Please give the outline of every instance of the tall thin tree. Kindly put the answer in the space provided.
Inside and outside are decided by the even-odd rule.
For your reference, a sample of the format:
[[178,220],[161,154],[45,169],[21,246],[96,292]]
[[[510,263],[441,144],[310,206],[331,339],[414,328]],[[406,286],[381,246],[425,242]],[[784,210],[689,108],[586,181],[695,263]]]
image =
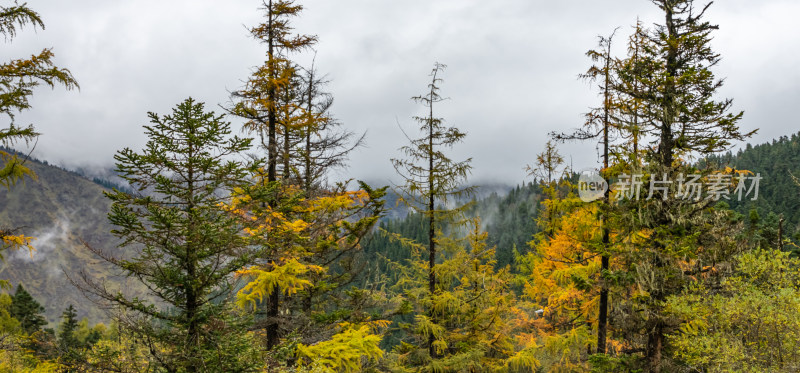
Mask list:
[[[229,112],[246,119],[245,130],[258,134],[262,147],[267,151],[267,173],[264,182],[270,183],[278,180],[277,169],[280,161],[286,159],[281,156],[278,143],[279,117],[281,110],[282,93],[291,88],[291,81],[294,71],[292,65],[287,63],[291,53],[296,53],[311,47],[316,43],[318,37],[311,35],[294,35],[290,20],[302,12],[304,6],[296,4],[294,0],[267,0],[262,3],[266,21],[250,29],[251,35],[267,46],[266,62],[262,66],[256,68],[243,88],[233,93],[236,102]],[[278,318],[281,289],[275,288],[269,298],[267,316],[270,320],[267,327],[268,348],[271,349],[278,344],[279,336]]]
[[[602,106],[592,110],[586,115],[587,119],[584,127],[571,134],[552,134],[555,138],[562,141],[577,140],[599,139],[602,145],[602,159],[603,167],[601,174],[605,180],[609,180],[607,173],[610,166],[609,156],[610,142],[613,136],[610,132],[616,128],[611,121],[614,104],[614,94],[612,90],[614,83],[614,73],[615,67],[618,62],[611,54],[612,41],[616,30],[607,37],[599,37],[598,50],[589,50],[586,54],[595,64],[579,77],[593,82],[600,79],[599,86],[603,100]],[[610,230],[608,224],[609,196],[610,190],[606,188],[602,200],[603,206],[600,218],[602,227],[601,272],[599,302],[597,326],[597,353],[605,353],[606,345],[609,305],[608,301],[609,291],[606,278],[610,269],[610,258],[609,254],[610,244]]]
[[[471,169],[471,158],[464,161],[453,161],[443,153],[442,149],[450,148],[463,140],[465,133],[454,127],[444,126],[444,119],[434,116],[434,106],[446,99],[439,94],[442,79],[440,75],[447,66],[436,62],[430,74],[431,78],[427,93],[411,98],[425,107],[426,115],[413,117],[419,124],[423,137],[408,140],[410,144],[399,149],[407,158],[390,159],[394,167],[405,183],[399,189],[402,199],[409,207],[426,216],[428,224],[428,282],[429,294],[432,298],[436,291],[436,272],[437,244],[436,233],[439,228],[438,223],[451,219],[464,208],[447,209],[447,201],[470,192],[472,188],[463,186]],[[435,337],[431,334],[429,338],[429,353],[434,359],[437,355],[433,343]],[[432,320],[436,321],[436,312],[432,309],[427,311]],[[436,202],[445,206],[437,209]]]

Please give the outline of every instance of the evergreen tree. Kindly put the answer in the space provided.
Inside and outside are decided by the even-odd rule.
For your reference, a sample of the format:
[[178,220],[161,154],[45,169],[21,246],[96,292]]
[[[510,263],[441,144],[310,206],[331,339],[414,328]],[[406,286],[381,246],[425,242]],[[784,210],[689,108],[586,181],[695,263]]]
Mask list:
[[257,257],[257,250],[249,246],[236,216],[221,208],[235,188],[244,183],[249,174],[246,166],[230,157],[248,149],[252,140],[231,136],[230,123],[223,121],[223,116],[204,111],[204,105],[189,98],[175,107],[171,115],[149,114],[151,125],[145,127],[149,140],[141,153],[126,148],[116,154],[117,172],[138,192],[129,194],[117,190],[106,193],[112,204],[109,220],[116,227],[112,232],[122,240],[122,247],[136,247],[133,258],[119,258],[102,250],[90,247],[96,254],[138,280],[149,290],[149,297],[135,297],[120,291],[113,291],[84,273],[82,286],[87,292],[132,312],[126,327],[146,345],[154,359],[163,369],[174,372],[223,371],[251,371],[256,365],[252,343],[242,327],[242,322],[230,314],[228,298],[233,289],[232,275]]
[[641,22],[637,20],[634,31],[628,40],[627,55],[625,59],[612,58],[609,50],[604,54],[606,61],[614,61],[607,65],[610,69],[608,77],[608,85],[604,85],[603,94],[608,97],[610,106],[606,110],[610,120],[610,125],[617,129],[616,135],[624,141],[615,145],[609,143],[613,164],[626,165],[631,169],[639,169],[641,165],[642,145],[643,137],[642,128],[647,126],[644,122],[641,111],[643,107],[643,84],[637,79],[631,79],[630,76],[642,74],[645,66],[643,52],[646,36]]
[[[653,0],[664,14],[664,23],[643,31],[637,63],[625,63],[619,71],[620,89],[626,96],[636,99],[641,132],[654,140],[645,157],[645,173],[650,177],[643,183],[653,185],[656,180],[680,180],[680,176],[703,172],[707,176],[712,170],[698,170],[686,161],[697,154],[703,156],[726,150],[734,141],[746,139],[751,133],[740,133],[737,123],[744,113],[731,113],[732,99],[715,100],[722,83],[711,70],[721,57],[710,48],[711,32],[718,28],[703,19],[709,4],[698,10],[692,0]],[[666,336],[677,329],[677,321],[665,313],[664,308],[667,299],[684,291],[691,282],[691,278],[730,258],[740,246],[730,242],[738,225],[733,223],[731,214],[722,207],[714,207],[717,201],[704,195],[700,200],[674,197],[681,186],[677,181],[668,185],[670,190],[656,189],[651,198],[637,201],[629,200],[621,202],[620,224],[627,230],[626,236],[637,234],[647,237],[646,241],[631,241],[625,260],[638,290],[629,303],[620,308],[626,318],[620,322],[631,334],[627,337],[634,341],[636,330],[644,334],[645,368],[654,373],[674,369],[674,363],[665,353],[668,349]]]
[[70,350],[78,347],[79,343],[78,339],[76,337],[75,333],[78,327],[77,313],[73,305],[71,303],[62,314],[62,321],[59,327],[58,337],[59,341],[59,347],[64,351]]
[[18,285],[12,298],[12,302],[10,308],[10,313],[12,317],[19,321],[22,329],[26,334],[31,335],[41,330],[41,327],[47,324],[44,314],[45,309],[27,292],[21,284]]
[[66,310],[62,314],[62,321],[59,326],[58,335],[58,339],[59,359],[60,363],[66,366],[68,372],[77,371],[78,365],[82,359],[84,344],[77,338],[77,333],[79,325],[75,308],[70,304]]

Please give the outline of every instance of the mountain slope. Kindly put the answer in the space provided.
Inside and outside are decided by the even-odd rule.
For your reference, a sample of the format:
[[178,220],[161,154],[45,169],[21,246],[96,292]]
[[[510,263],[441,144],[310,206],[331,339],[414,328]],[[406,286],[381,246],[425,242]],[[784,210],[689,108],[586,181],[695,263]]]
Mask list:
[[55,322],[68,304],[74,304],[80,317],[88,316],[93,323],[107,319],[103,312],[86,299],[80,291],[70,283],[67,275],[75,275],[81,269],[100,278],[121,280],[111,273],[109,268],[83,246],[82,241],[109,250],[113,249],[117,240],[110,232],[111,228],[106,219],[110,204],[103,194],[103,187],[74,173],[34,161],[29,161],[26,165],[38,175],[38,181],[26,180],[7,190],[0,190],[0,220],[4,225],[22,228],[22,233],[36,238],[33,243],[35,252],[20,251],[4,253],[5,259],[0,265],[0,278],[8,280],[15,286],[20,282],[45,308],[48,321]]

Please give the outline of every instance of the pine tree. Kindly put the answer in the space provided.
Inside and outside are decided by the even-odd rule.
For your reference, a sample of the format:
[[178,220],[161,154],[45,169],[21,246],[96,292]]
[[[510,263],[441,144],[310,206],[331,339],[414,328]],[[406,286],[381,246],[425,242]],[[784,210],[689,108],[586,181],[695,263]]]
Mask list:
[[189,98],[175,107],[172,114],[161,116],[149,112],[151,125],[144,127],[149,140],[141,153],[127,148],[116,154],[117,172],[137,191],[133,195],[116,190],[105,194],[113,201],[108,220],[115,226],[113,233],[122,240],[122,247],[136,247],[133,258],[120,258],[100,249],[89,247],[94,253],[138,280],[149,290],[148,297],[135,297],[120,291],[113,291],[83,272],[81,284],[85,291],[131,312],[126,327],[146,344],[153,358],[167,371],[247,371],[254,368],[253,349],[240,321],[229,313],[228,297],[233,289],[232,275],[257,257],[257,249],[249,247],[237,217],[221,208],[235,188],[244,183],[250,172],[242,163],[230,157],[249,148],[251,140],[231,135],[230,123],[223,121],[223,116],[204,111],[204,105]]

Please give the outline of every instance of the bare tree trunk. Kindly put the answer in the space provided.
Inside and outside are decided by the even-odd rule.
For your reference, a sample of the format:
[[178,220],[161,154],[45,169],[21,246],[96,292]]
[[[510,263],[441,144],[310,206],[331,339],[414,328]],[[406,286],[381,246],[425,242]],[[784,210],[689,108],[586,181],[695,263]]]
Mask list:
[[650,368],[649,373],[661,373],[661,367],[664,336],[663,329],[660,323],[657,323],[653,329],[648,334],[647,355]]
[[[609,269],[609,263],[610,259],[607,253],[601,256],[601,287],[599,303],[597,341],[597,353],[602,354],[606,353],[607,324],[608,308],[608,285],[605,276]],[[611,39],[609,39],[605,54],[604,106],[603,137],[603,174],[609,166],[609,108],[610,104],[609,100],[610,56]],[[609,247],[609,230],[608,226],[607,211],[604,211],[602,217],[602,239],[603,249],[607,251]],[[609,196],[610,192],[607,187],[604,193],[604,209],[608,211],[609,205]],[[605,180],[605,175],[602,175]]]
[[[276,94],[274,86],[270,83],[268,91],[269,99],[272,103],[268,111],[268,165],[267,182],[273,182],[277,180],[276,174],[277,156],[277,144],[276,127],[277,121],[275,104]],[[279,338],[278,334],[279,330],[277,320],[279,312],[280,289],[277,285],[270,294],[267,314],[268,322],[266,330],[267,334],[267,349],[271,350],[278,344]],[[271,34],[273,29],[273,5],[272,0],[270,0],[268,6],[268,20],[270,33],[269,37],[268,54],[269,67],[271,75],[275,75],[273,60],[274,56],[274,35]],[[275,265],[274,260],[270,258],[269,263]]]
[[[429,173],[428,178],[429,186],[429,199],[428,203],[429,221],[429,289],[431,298],[433,298],[436,290],[436,277],[435,272],[436,250],[434,238],[435,238],[434,195],[434,182],[433,135],[433,101],[430,102],[429,145]],[[434,337],[431,333],[429,337],[429,354],[433,359],[437,356],[434,346]],[[436,316],[432,308],[431,311],[431,316],[434,323]]]
[[[672,126],[675,120],[677,112],[675,100],[675,82],[668,78],[664,87],[663,100],[663,109],[661,115],[661,120],[659,144],[660,165],[664,173],[671,173],[675,144],[673,137]],[[653,316],[656,318],[654,327],[648,329],[647,357],[649,364],[649,371],[655,373],[661,373],[664,343],[664,329],[660,319],[661,315],[659,311]],[[665,23],[670,41],[678,39],[677,27],[673,18],[673,3],[669,0],[665,0],[663,8],[666,14],[666,19]],[[676,44],[669,42],[666,59],[666,73],[673,78],[677,76],[677,65],[678,53]],[[663,204],[656,219],[656,224],[668,224],[670,220]],[[654,264],[656,268],[662,268],[665,264],[657,256]],[[664,294],[653,294],[653,299],[657,302],[663,301]],[[657,242],[656,253],[659,254],[663,248]]]

